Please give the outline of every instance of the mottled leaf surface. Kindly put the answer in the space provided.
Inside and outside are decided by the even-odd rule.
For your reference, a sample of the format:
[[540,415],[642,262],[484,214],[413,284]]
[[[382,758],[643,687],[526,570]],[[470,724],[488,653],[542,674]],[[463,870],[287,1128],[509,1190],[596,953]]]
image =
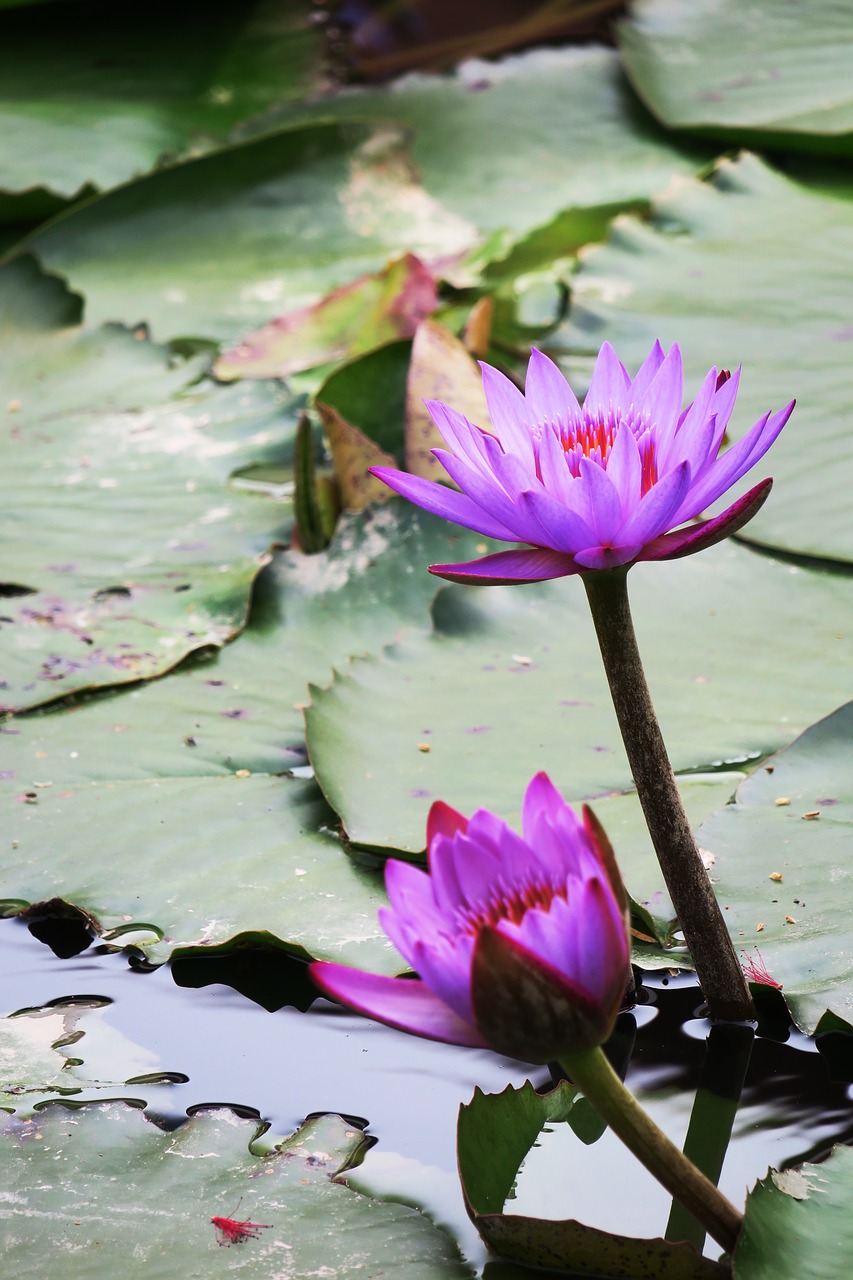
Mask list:
[[[470,1275],[447,1236],[412,1208],[375,1201],[350,1190],[336,1175],[362,1159],[365,1135],[338,1116],[325,1115],[310,1119],[263,1157],[251,1149],[260,1125],[223,1108],[200,1112],[173,1132],[164,1132],[134,1109],[118,1102],[74,1110],[55,1104],[26,1122],[8,1116],[0,1140],[0,1175],[4,1189],[0,1212],[9,1272],[25,1280],[56,1272],[75,1280],[106,1280],[130,1265],[157,1280],[180,1275],[190,1280],[237,1274],[267,1278],[323,1274],[331,1280],[360,1280],[367,1266],[387,1276],[419,1280],[457,1280]],[[211,1217],[265,1224],[253,1235],[225,1248],[219,1246]]]

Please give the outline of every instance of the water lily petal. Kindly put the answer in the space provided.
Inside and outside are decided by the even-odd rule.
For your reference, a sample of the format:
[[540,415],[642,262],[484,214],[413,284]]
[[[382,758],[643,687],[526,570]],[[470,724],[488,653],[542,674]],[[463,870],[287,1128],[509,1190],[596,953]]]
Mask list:
[[576,548],[587,546],[595,540],[595,535],[590,525],[572,510],[562,505],[540,487],[522,493],[519,500],[539,526],[539,535],[535,541],[545,543],[554,550],[571,555]]
[[608,545],[618,532],[624,522],[619,492],[603,467],[584,456],[580,465],[583,505],[579,501],[578,506],[579,513],[592,527],[597,540],[604,546]]
[[791,402],[786,408],[769,418],[764,418],[754,425],[747,435],[726,451],[708,471],[705,477],[690,494],[682,509],[690,508],[690,515],[695,515],[711,506],[719,497],[748,471],[768,450],[790,418],[796,402]]
[[602,410],[607,411],[610,407],[627,401],[631,381],[626,371],[609,342],[605,342],[600,350],[584,405],[584,410],[595,412]]
[[440,402],[431,400],[424,403],[441,435],[450,448],[469,460],[474,467],[482,464],[486,458],[483,438],[485,433],[467,419],[464,415],[457,413]]
[[443,801],[439,800],[433,803],[428,814],[426,836],[428,848],[438,834],[451,838],[458,831],[465,832],[468,820],[455,809]]
[[622,519],[627,518],[632,508],[636,505],[641,491],[643,466],[638,444],[633,432],[627,424],[623,423],[617,430],[613,446],[607,461],[607,474],[620,496]]
[[522,460],[532,459],[532,446],[529,429],[529,410],[524,395],[504,374],[481,361],[483,386],[492,426],[506,449]]
[[461,1019],[420,981],[374,975],[328,962],[316,962],[311,965],[311,976],[325,994],[384,1024],[427,1038],[447,1043],[487,1049],[488,1043],[476,1028]]
[[532,411],[532,420],[542,422],[557,418],[564,420],[569,416],[580,416],[580,406],[565,377],[554,362],[535,347],[531,352],[525,383],[525,398]]
[[636,406],[641,404],[649,388],[665,359],[665,354],[660,342],[656,339],[649,354],[643,362],[634,378],[631,382],[628,400]]
[[465,495],[436,482],[385,467],[371,467],[370,472],[385,482],[396,492],[434,514],[488,537],[511,541],[517,540],[512,531]]
[[533,547],[526,549],[494,553],[475,561],[429,566],[429,572],[447,580],[463,584],[495,585],[528,583],[566,576],[580,572],[581,568],[570,556],[542,547]]
[[643,397],[639,398],[634,387],[635,405],[654,425],[656,438],[664,451],[675,434],[683,399],[683,372],[681,352],[678,344],[673,344]]
[[718,516],[662,535],[645,546],[639,557],[642,561],[679,558],[705,549],[740,530],[761,508],[769,495],[773,480],[768,478],[752,488],[749,492]]
[[652,487],[640,501],[634,512],[619,531],[619,543],[644,544],[671,527],[673,515],[681,505],[690,487],[691,478],[689,464],[684,462]]

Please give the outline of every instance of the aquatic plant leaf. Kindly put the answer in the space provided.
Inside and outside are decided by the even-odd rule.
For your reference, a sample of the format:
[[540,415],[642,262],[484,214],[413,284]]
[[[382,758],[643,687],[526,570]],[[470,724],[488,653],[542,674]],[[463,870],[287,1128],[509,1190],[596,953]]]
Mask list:
[[853,185],[843,173],[805,183],[781,175],[753,155],[720,162],[710,182],[682,181],[656,203],[652,224],[621,218],[606,245],[589,249],[572,284],[573,305],[568,322],[548,343],[566,354],[564,365],[580,391],[591,370],[589,358],[609,338],[629,368],[637,368],[654,339],[682,346],[687,384],[694,384],[710,366],[743,368],[737,405],[728,431],[738,440],[763,413],[796,396],[798,403],[790,422],[749,480],[741,481],[734,494],[767,475],[774,477],[774,492],[743,534],[749,541],[795,553],[847,561],[853,560],[853,529],[847,496],[853,477],[848,446],[851,375],[849,281],[853,273]]
[[479,230],[479,240],[467,269],[471,275],[494,261],[496,271],[518,270],[574,252],[587,241],[600,239],[612,215],[625,206],[643,205],[675,175],[693,173],[711,157],[702,145],[675,143],[638,111],[613,50],[592,45],[581,48],[539,49],[493,61],[469,60],[447,76],[411,74],[389,86],[350,91],[309,104],[289,104],[242,126],[240,136],[257,134],[306,116],[395,120],[413,133],[412,158],[426,190],[447,209]]
[[805,1275],[820,1280],[833,1280],[838,1274],[840,1259],[849,1256],[853,1245],[853,1152],[848,1146],[834,1146],[828,1158],[820,1164],[802,1164],[780,1172],[771,1169],[766,1177],[758,1182],[747,1198],[744,1225],[732,1259],[734,1280],[798,1280]]
[[130,682],[164,673],[195,649],[224,644],[244,625],[252,585],[272,542],[288,539],[291,508],[228,487],[229,475],[247,462],[290,456],[296,411],[294,400],[277,387],[219,388],[198,380],[199,365],[177,363],[140,328],[132,332],[113,326],[90,332],[73,323],[77,302],[54,281],[40,275],[31,260],[20,260],[2,270],[0,375],[6,407],[1,424],[5,495],[0,522],[5,548],[0,600],[0,709],[28,709],[83,689]]
[[[624,68],[645,104],[667,127],[747,145],[849,155],[853,147],[853,93],[850,80],[850,9],[836,0],[815,0],[807,7],[764,0],[639,0],[617,30]],[[760,31],[760,57],[756,58],[756,36]]]
[[[223,1107],[198,1112],[173,1132],[164,1132],[131,1106],[114,1102],[73,1109],[53,1104],[25,1122],[8,1116],[0,1129],[0,1176],[4,1190],[0,1214],[10,1274],[29,1280],[59,1271],[70,1280],[103,1280],[127,1269],[129,1257],[149,1275],[179,1275],[190,1280],[237,1274],[270,1279],[283,1275],[333,1274],[341,1280],[357,1280],[367,1266],[386,1276],[418,1280],[460,1280],[471,1275],[449,1238],[417,1211],[398,1204],[385,1204],[350,1190],[340,1174],[360,1161],[368,1141],[362,1131],[334,1114],[307,1119],[295,1133],[261,1155],[252,1148],[261,1126]],[[260,1225],[254,1233],[237,1234],[234,1244],[223,1249],[213,1218]]]
[[304,5],[273,0],[251,0],[238,11],[220,0],[207,4],[203,22],[191,7],[168,5],[159,0],[138,9],[98,0],[84,11],[62,5],[52,9],[49,20],[37,9],[0,13],[0,126],[5,140],[2,188],[5,193],[27,193],[16,201],[0,200],[0,217],[40,212],[34,194],[68,200],[85,190],[110,188],[191,150],[217,145],[235,124],[277,102],[307,94],[320,80],[323,37],[308,19]]
[[151,174],[74,209],[37,232],[24,244],[49,270],[61,273],[86,299],[86,321],[91,325],[116,320],[132,324],[145,320],[157,340],[192,337],[234,343],[278,313],[308,307],[338,287],[384,267],[388,259],[411,251],[428,263],[465,253],[477,240],[477,230],[426,192],[412,167],[405,131],[393,124],[320,123],[303,125],[197,157]]
[[[434,633],[407,635],[381,655],[355,659],[330,687],[314,689],[306,716],[309,752],[320,784],[352,840],[366,846],[422,852],[428,806],[439,797],[465,814],[482,805],[514,824],[518,819],[524,779],[543,766],[566,797],[575,802],[629,789],[631,782],[581,585],[558,582],[518,588],[448,588],[436,598]],[[629,578],[638,638],[673,765],[678,773],[738,767],[788,743],[797,731],[837,706],[847,692],[844,676],[853,608],[853,580],[846,576],[807,572],[729,543],[687,560],[635,566]],[[652,878],[644,875],[639,894],[627,874],[627,888],[643,900],[655,896]],[[769,637],[784,637],[777,648]]]
[[797,1025],[811,1035],[827,1010],[850,1025],[853,996],[853,934],[850,844],[853,833],[853,703],[848,703],[809,728],[786,749],[773,756],[739,785],[734,801],[707,819],[698,832],[699,843],[716,856],[712,873],[730,930],[747,957],[754,957],[756,947],[765,970],[779,985]]
[[383,271],[362,277],[331,292],[313,306],[283,314],[248,336],[237,347],[222,353],[213,366],[214,376],[223,382],[241,378],[283,378],[303,370],[357,356],[397,339],[411,337],[421,320],[437,308],[436,280],[430,271],[411,253],[391,262]]
[[487,1245],[500,1256],[525,1264],[569,1271],[574,1275],[632,1277],[636,1280],[723,1280],[729,1273],[728,1267],[697,1255],[689,1244],[620,1236],[570,1219],[550,1220],[512,1212],[512,1191],[519,1168],[545,1127],[567,1121],[577,1091],[565,1082],[546,1094],[537,1094],[530,1082],[518,1090],[510,1086],[499,1095],[487,1095],[477,1089],[470,1104],[461,1106],[457,1132],[459,1167],[467,1209]]

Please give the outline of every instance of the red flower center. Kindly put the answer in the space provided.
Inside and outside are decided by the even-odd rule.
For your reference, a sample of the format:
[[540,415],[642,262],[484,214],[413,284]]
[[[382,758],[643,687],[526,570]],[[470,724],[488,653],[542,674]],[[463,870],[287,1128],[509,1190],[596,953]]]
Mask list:
[[496,927],[503,919],[519,925],[527,911],[537,908],[548,911],[555,898],[568,899],[567,884],[556,886],[550,883],[531,881],[510,886],[497,882],[489,898],[475,907],[471,906],[459,913],[457,923],[460,930],[475,935],[484,927]]
[[612,406],[607,410],[599,409],[595,411],[584,409],[580,420],[559,418],[543,421],[533,428],[533,436],[536,441],[543,430],[551,430],[557,435],[573,477],[579,476],[582,457],[589,458],[605,469],[619,429],[625,427],[631,431],[638,445],[642,464],[641,497],[658,481],[654,430],[646,415],[634,411],[633,406],[624,411],[621,406]]

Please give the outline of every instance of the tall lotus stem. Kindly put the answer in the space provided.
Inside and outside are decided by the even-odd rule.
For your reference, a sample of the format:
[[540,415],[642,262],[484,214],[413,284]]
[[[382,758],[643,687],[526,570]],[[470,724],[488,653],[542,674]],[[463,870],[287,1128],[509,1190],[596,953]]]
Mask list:
[[617,718],[633,777],[658,860],[712,1018],[733,1021],[754,1019],[755,1012],[749,989],[687,819],[651,699],[637,645],[627,591],[627,568],[583,574],[583,579]]

